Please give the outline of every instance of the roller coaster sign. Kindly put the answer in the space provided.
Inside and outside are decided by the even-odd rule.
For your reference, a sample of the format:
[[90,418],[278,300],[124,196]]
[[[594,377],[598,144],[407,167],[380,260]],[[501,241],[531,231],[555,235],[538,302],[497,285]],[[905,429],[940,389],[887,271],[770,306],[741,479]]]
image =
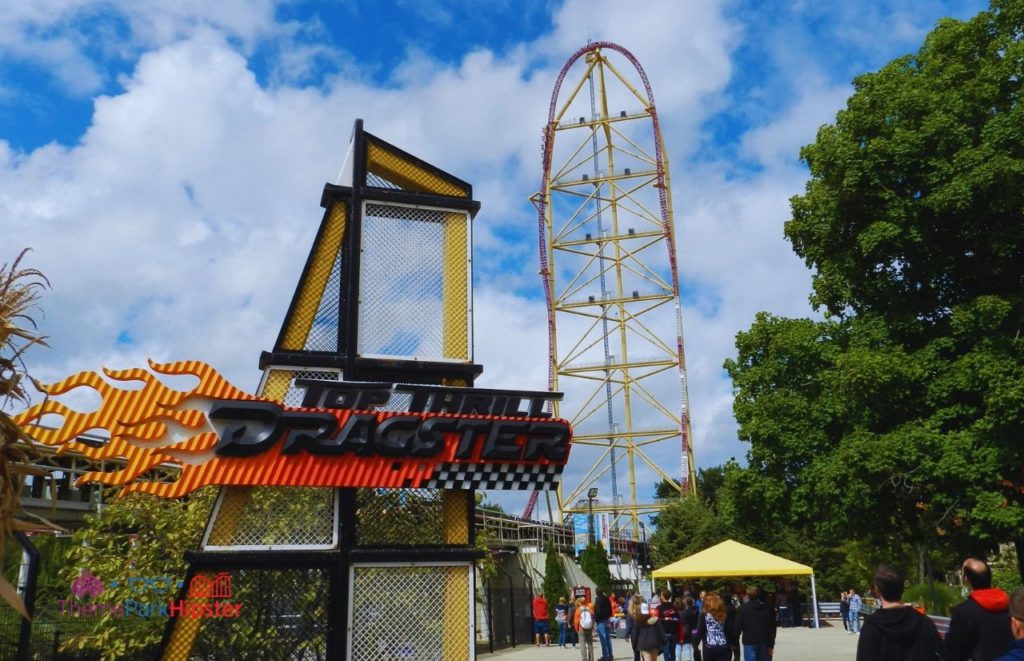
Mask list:
[[[150,369],[83,372],[43,388],[49,396],[58,396],[84,386],[98,391],[103,400],[98,410],[83,414],[50,397],[16,417],[43,444],[76,450],[95,460],[120,459],[127,465],[113,472],[85,472],[78,483],[97,482],[168,497],[179,497],[205,485],[521,489],[551,489],[558,483],[569,455],[572,431],[567,421],[552,418],[545,410],[548,401],[560,399],[560,393],[512,391],[397,384],[299,380],[294,385],[305,392],[301,406],[295,407],[256,397],[235,388],[208,365],[193,360],[167,364],[150,363]],[[148,471],[165,464],[178,464],[182,471],[173,483],[147,480]],[[172,389],[156,376],[196,376],[200,382],[190,392]],[[80,436],[84,432],[104,428],[111,438],[98,444]],[[45,416],[61,416],[62,424],[56,429],[39,424]],[[142,388],[119,388],[110,382],[142,382]]]

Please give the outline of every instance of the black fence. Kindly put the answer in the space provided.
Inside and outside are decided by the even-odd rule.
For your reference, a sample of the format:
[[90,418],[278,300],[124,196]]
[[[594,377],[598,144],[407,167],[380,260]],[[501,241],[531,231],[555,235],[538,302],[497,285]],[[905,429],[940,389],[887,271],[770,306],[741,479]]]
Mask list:
[[528,589],[515,586],[510,588],[505,577],[498,575],[484,589],[485,607],[489,609],[490,623],[494,650],[531,644],[533,636],[532,632],[533,622],[531,611],[532,595]]
[[[102,622],[94,617],[77,617],[67,613],[62,615],[58,609],[41,608],[37,610],[32,623],[29,658],[42,661],[63,661],[68,660],[85,661],[100,660],[103,651],[96,649],[80,649],[73,644],[75,637],[112,629],[117,630],[114,639],[135,637],[153,629],[152,625],[139,618],[110,618]],[[18,646],[21,623],[21,615],[5,604],[0,604],[0,659],[13,660],[18,658]],[[149,647],[120,657],[134,661],[141,661],[155,658],[157,653],[156,643]]]

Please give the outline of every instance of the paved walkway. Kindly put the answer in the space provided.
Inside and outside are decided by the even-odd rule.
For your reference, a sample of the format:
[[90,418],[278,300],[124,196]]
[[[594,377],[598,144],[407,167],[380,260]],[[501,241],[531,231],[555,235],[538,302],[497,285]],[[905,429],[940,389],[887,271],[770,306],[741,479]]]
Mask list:
[[[797,628],[779,629],[773,661],[852,661],[856,655],[857,636],[849,634],[838,624],[834,626],[823,622],[821,629]],[[505,661],[576,661],[581,658],[579,650],[571,648],[565,650],[555,647],[520,646],[516,648],[504,650],[490,654],[481,654],[477,657],[482,660]],[[613,646],[616,661],[631,661],[633,657],[628,641],[621,639],[614,639]],[[595,657],[600,657],[600,646],[595,639]]]

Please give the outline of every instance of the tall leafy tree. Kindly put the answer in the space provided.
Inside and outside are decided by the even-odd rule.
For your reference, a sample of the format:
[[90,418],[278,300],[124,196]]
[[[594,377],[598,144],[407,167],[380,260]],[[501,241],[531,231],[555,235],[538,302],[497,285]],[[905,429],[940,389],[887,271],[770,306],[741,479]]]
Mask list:
[[804,194],[792,199],[793,216],[784,233],[814,273],[812,302],[827,315],[823,321],[781,319],[764,313],[737,340],[738,357],[726,364],[737,391],[735,406],[741,437],[751,442],[750,471],[726,477],[727,509],[747,526],[786,527],[836,541],[854,535],[899,549],[913,548],[919,574],[928,575],[934,553],[952,549],[962,552],[986,551],[1024,531],[1024,471],[1020,462],[1019,437],[1024,421],[1024,201],[1024,110],[1020,102],[1024,65],[1024,0],[994,0],[989,9],[967,22],[944,20],[928,35],[921,49],[855,81],[855,92],[833,124],[820,128],[815,143],[800,151],[812,174]]
[[545,571],[542,590],[545,597],[549,604],[549,616],[551,631],[557,631],[554,608],[560,597],[565,598],[569,593],[562,566],[561,555],[556,549],[553,542],[549,540],[546,550]]
[[607,594],[611,594],[612,588],[612,580],[607,556],[603,546],[596,542],[588,545],[582,552],[580,558],[580,567],[594,583]]
[[653,547],[653,558],[655,566],[663,566],[702,550],[728,538],[729,532],[723,521],[716,516],[707,502],[694,495],[686,495],[681,499],[672,503],[659,512],[657,516],[657,527],[650,540]]

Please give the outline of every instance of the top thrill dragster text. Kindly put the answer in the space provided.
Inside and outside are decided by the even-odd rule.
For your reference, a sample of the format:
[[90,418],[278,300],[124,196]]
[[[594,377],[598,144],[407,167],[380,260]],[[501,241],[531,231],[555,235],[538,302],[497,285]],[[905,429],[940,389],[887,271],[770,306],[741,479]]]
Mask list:
[[[567,422],[553,419],[543,410],[546,401],[561,398],[557,393],[534,393],[427,386],[300,380],[295,384],[306,389],[303,406],[315,410],[289,409],[268,401],[214,401],[207,416],[220,433],[214,453],[227,457],[248,457],[264,453],[283,439],[281,454],[290,455],[303,451],[316,455],[343,455],[403,457],[436,457],[446,448],[446,438],[458,438],[452,461],[479,459],[492,462],[534,462],[542,458],[560,464],[567,459],[571,430]],[[402,412],[374,410],[390,403],[393,392],[412,396]],[[347,411],[343,418],[333,411]]]
[[[494,390],[455,387],[333,381],[299,380],[294,385],[305,392],[301,406],[290,406],[254,396],[232,386],[209,365],[194,360],[167,364],[149,363],[156,374],[196,376],[199,382],[189,391],[175,390],[142,369],[104,372],[114,382],[142,381],[143,388],[121,388],[92,372],[82,372],[43,388],[51,396],[16,417],[39,441],[52,447],[70,447],[96,461],[120,458],[125,464],[112,472],[89,471],[78,482],[125,485],[124,493],[137,491],[178,498],[205,485],[476,489],[554,489],[570,454],[572,426],[546,412],[548,402],[560,400],[561,393]],[[77,412],[53,398],[77,388],[92,388],[102,397],[101,406],[92,412]],[[168,482],[145,480],[147,470],[170,463],[182,466],[178,480]],[[78,441],[81,432],[108,429],[110,439],[97,445]],[[38,427],[37,420],[50,413],[64,417],[60,428]],[[183,438],[178,434],[182,429],[192,434]]]

